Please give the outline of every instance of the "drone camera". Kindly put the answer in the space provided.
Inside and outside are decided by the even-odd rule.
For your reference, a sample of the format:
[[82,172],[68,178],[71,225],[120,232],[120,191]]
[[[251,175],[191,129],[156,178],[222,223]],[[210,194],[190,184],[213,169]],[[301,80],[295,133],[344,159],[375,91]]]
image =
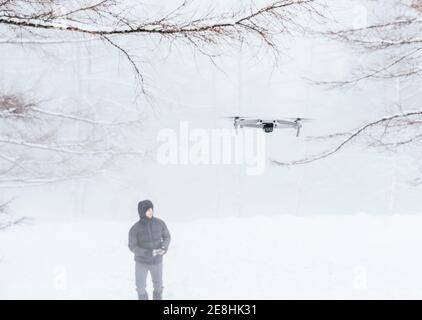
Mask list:
[[269,133],[273,132],[274,126],[274,124],[272,123],[266,123],[265,125],[264,123],[263,129],[265,133]]

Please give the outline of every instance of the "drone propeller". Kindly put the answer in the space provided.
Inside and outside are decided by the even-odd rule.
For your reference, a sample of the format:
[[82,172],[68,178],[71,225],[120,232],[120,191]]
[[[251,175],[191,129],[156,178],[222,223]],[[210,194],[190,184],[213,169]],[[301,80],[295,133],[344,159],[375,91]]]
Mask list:
[[251,118],[253,117],[245,116],[224,116],[221,118],[230,119],[244,119]]
[[311,121],[314,119],[310,118],[304,118],[300,117],[292,118],[294,117],[289,117],[288,119],[299,122],[307,121]]

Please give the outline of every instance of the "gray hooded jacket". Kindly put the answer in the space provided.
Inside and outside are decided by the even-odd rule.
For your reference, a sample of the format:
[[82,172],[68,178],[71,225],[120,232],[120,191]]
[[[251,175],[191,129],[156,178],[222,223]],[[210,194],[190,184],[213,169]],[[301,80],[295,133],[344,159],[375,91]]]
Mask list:
[[148,264],[157,264],[162,262],[162,255],[152,256],[152,250],[161,248],[167,251],[171,240],[170,234],[166,225],[162,220],[154,217],[150,218],[146,218],[146,212],[149,208],[153,208],[152,202],[148,200],[139,202],[138,207],[138,211],[140,219],[135,225],[133,225],[129,232],[129,249],[135,254],[135,261]]

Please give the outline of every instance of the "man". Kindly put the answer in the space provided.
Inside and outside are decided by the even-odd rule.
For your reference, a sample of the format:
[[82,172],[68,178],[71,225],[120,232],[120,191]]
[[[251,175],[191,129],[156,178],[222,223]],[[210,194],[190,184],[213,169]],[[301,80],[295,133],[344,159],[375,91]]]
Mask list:
[[163,264],[163,255],[167,252],[171,239],[170,234],[166,225],[162,220],[154,217],[153,206],[152,201],[146,200],[138,203],[138,211],[140,219],[129,231],[129,249],[134,253],[136,264],[136,286],[139,300],[148,300],[148,295],[146,291],[146,281],[148,272],[150,272],[152,279],[154,289],[153,294],[153,300],[162,300],[163,284],[162,278]]

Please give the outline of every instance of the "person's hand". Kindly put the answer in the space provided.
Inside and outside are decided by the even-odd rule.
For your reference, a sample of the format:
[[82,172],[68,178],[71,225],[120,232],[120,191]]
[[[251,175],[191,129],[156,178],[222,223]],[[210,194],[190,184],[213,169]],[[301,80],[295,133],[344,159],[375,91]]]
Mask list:
[[166,251],[164,249],[160,248],[161,249],[156,249],[152,251],[152,255],[155,256],[160,255],[164,255]]

